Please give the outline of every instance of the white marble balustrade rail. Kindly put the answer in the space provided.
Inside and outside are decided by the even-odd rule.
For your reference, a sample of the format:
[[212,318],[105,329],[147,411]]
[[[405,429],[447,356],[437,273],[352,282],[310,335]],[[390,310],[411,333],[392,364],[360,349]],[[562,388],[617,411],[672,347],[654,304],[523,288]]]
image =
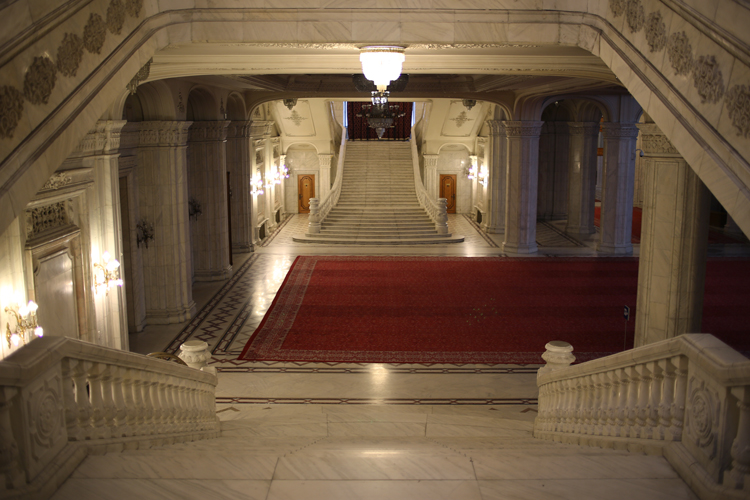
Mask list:
[[688,334],[589,362],[539,374],[539,413],[534,426],[534,437],[584,445],[620,448],[664,455],[701,498],[747,498],[750,494],[750,361],[710,334]]
[[415,128],[412,127],[410,139],[413,163],[415,188],[419,202],[426,211],[430,217],[435,223],[438,234],[448,234],[447,199],[443,198],[436,200],[431,199],[427,192],[421,179],[419,168],[419,154],[417,148],[417,144]]
[[336,178],[332,187],[326,199],[321,204],[317,198],[310,199],[310,211],[308,227],[309,234],[316,234],[320,233],[321,224],[325,219],[332,208],[337,204],[341,191],[346,151],[346,143],[348,136],[348,131],[346,127],[342,127],[340,147],[336,173]]
[[88,453],[96,453],[206,438],[217,437],[220,429],[215,410],[216,375],[162,360],[67,338],[45,337],[31,342],[0,363],[0,472],[4,487],[25,498],[46,497],[57,488]]

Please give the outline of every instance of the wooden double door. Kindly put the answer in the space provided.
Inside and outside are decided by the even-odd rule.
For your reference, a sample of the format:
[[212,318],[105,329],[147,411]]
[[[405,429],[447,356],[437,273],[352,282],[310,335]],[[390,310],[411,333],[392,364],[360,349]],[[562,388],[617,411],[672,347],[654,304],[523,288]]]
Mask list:
[[440,174],[439,187],[439,197],[447,199],[447,213],[456,214],[456,198],[457,178],[457,174]]
[[298,174],[298,213],[310,213],[310,198],[315,198],[315,186],[314,175],[310,174]]

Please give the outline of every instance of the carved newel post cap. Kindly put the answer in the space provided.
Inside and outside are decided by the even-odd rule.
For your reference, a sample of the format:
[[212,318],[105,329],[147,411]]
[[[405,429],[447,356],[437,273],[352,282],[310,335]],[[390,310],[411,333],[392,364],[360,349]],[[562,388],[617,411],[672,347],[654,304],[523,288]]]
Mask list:
[[206,366],[207,362],[211,357],[211,355],[208,350],[208,345],[206,342],[198,340],[192,340],[186,342],[181,345],[178,357],[184,361],[190,368],[200,369]]
[[546,373],[564,368],[568,366],[575,361],[575,357],[572,353],[573,349],[572,345],[563,341],[551,341],[545,345],[546,351],[542,354],[542,358],[548,363],[539,369],[538,376]]

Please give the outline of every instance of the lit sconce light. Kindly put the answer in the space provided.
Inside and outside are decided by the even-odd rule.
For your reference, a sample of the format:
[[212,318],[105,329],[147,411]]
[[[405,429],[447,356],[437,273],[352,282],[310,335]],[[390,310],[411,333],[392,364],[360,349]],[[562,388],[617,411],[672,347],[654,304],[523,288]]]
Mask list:
[[471,166],[469,167],[467,177],[471,180],[477,178],[478,171],[477,166],[477,157],[473,155],[471,157],[470,155],[471,161]]
[[478,181],[482,186],[486,186],[488,181],[488,173],[485,166],[483,164],[479,171],[477,178],[478,176]]
[[105,251],[102,256],[102,263],[94,263],[94,273],[95,289],[97,294],[103,293],[108,294],[109,289],[115,286],[123,286],[123,281],[120,277],[119,271],[120,263],[116,259],[112,259],[109,253]]
[[260,173],[256,173],[250,182],[251,188],[251,195],[254,196],[263,195],[264,193],[263,186],[263,182]]
[[277,173],[276,169],[272,166],[272,170],[267,177],[264,186],[267,190],[269,190],[274,187],[277,174]]
[[37,337],[43,337],[43,328],[37,324],[37,313],[38,305],[33,301],[29,301],[28,304],[20,307],[15,303],[10,305],[5,308],[5,312],[13,315],[16,321],[16,327],[12,332],[8,323],[6,323],[6,338],[9,348],[21,345],[25,345],[31,332]]

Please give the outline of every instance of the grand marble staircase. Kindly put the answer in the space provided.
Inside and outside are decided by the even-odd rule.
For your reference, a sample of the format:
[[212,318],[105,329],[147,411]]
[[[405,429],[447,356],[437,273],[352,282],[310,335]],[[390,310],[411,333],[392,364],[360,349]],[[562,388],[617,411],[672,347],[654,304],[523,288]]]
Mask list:
[[463,237],[449,234],[438,234],[435,225],[419,202],[416,196],[410,144],[406,142],[350,141],[346,147],[346,157],[339,200],[322,223],[320,233],[295,237],[293,241],[313,243],[366,245],[400,245],[453,243],[465,241]]

